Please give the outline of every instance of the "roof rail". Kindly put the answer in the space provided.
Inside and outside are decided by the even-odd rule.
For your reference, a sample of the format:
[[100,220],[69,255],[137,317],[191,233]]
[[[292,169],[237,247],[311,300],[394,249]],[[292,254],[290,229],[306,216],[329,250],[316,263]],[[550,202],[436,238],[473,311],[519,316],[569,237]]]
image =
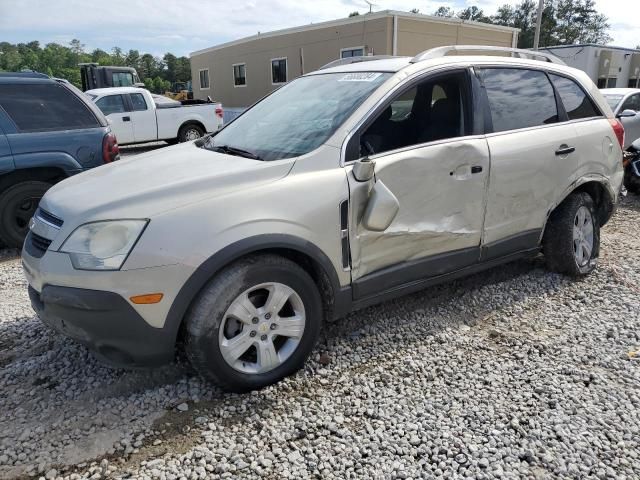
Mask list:
[[328,63],[319,68],[318,70],[321,70],[334,67],[356,63],[386,59],[393,58],[397,58],[391,55],[369,55],[367,56],[357,56],[342,58]]
[[48,75],[34,71],[22,71],[20,72],[0,72],[0,77],[29,78],[46,78],[46,79],[50,78]]
[[520,58],[529,57],[533,59],[537,57],[544,59],[544,61],[561,65],[567,65],[556,56],[547,52],[495,46],[479,45],[453,45],[451,46],[444,46],[431,49],[422,52],[412,58],[411,63],[414,63],[426,60],[443,57],[452,52],[468,51],[472,52],[476,51],[487,52],[502,52],[509,53]]

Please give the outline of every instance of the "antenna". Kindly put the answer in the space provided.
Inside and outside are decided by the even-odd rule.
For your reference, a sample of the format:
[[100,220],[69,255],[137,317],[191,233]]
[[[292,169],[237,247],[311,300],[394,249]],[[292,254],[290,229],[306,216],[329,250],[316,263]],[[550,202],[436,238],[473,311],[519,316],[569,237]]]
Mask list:
[[374,6],[378,6],[378,5],[368,0],[364,0],[369,6],[369,13],[372,13],[372,7]]

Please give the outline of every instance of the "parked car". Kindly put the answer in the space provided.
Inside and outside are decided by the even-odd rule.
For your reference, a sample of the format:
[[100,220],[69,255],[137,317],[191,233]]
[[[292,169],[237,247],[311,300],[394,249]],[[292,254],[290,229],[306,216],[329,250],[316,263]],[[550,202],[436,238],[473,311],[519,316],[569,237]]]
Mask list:
[[[574,276],[589,274],[597,265],[600,229],[611,217],[623,179],[622,158],[623,128],[587,74],[556,61],[546,62],[502,56],[445,56],[454,46],[411,57],[353,58],[297,78],[263,99],[218,133],[190,143],[146,153],[132,160],[77,176],[50,190],[42,201],[22,255],[33,306],[44,322],[89,346],[101,358],[116,365],[156,365],[172,360],[177,345],[182,345],[198,372],[229,390],[244,391],[262,387],[298,370],[311,352],[324,322],[358,308],[543,251],[550,270]],[[55,228],[45,222],[51,215],[61,220]],[[517,49],[519,55],[539,55]]]
[[636,195],[640,194],[640,139],[638,139],[630,145],[624,153],[624,185],[628,192]]
[[625,139],[624,150],[628,149],[634,141],[640,138],[640,89],[630,88],[612,88],[608,89],[601,89],[602,94],[613,111],[615,116],[620,119],[625,129]]
[[29,222],[36,210],[40,198],[52,185],[67,177],[117,159],[118,155],[118,146],[105,117],[80,91],[64,80],[53,79],[43,74],[32,72],[10,73],[0,73],[0,243],[10,247],[20,247],[27,233]]
[[155,99],[147,89],[132,87],[115,87],[101,89],[89,90],[85,92],[105,114],[109,121],[120,145],[162,140],[173,142],[183,142],[198,139],[208,132],[216,132],[222,125],[223,114],[222,105],[216,102],[187,100],[183,102],[173,100],[166,97]]

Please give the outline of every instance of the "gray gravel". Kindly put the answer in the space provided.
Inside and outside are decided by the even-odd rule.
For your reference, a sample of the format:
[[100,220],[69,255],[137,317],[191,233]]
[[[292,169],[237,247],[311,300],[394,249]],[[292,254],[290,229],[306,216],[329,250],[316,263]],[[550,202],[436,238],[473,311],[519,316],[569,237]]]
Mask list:
[[48,478],[156,478],[160,479],[241,478],[432,478],[438,476],[466,478],[640,478],[640,238],[640,198],[626,199],[614,219],[603,231],[601,261],[597,272],[578,282],[544,271],[540,259],[514,264],[361,311],[328,326],[312,360],[302,372],[276,385],[248,395],[224,394],[202,382],[185,364],[172,365],[152,372],[112,370],[98,364],[85,349],[44,328],[30,310],[19,260],[0,260],[0,479],[32,474]]

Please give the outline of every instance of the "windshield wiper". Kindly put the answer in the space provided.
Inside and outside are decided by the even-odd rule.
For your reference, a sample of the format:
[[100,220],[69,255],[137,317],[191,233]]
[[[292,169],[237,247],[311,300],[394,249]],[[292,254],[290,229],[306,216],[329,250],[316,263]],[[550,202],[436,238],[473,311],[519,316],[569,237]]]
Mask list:
[[262,160],[262,158],[256,154],[247,150],[244,150],[239,148],[226,145],[214,145],[210,147],[213,150],[217,150],[227,154],[248,158],[256,160]]

